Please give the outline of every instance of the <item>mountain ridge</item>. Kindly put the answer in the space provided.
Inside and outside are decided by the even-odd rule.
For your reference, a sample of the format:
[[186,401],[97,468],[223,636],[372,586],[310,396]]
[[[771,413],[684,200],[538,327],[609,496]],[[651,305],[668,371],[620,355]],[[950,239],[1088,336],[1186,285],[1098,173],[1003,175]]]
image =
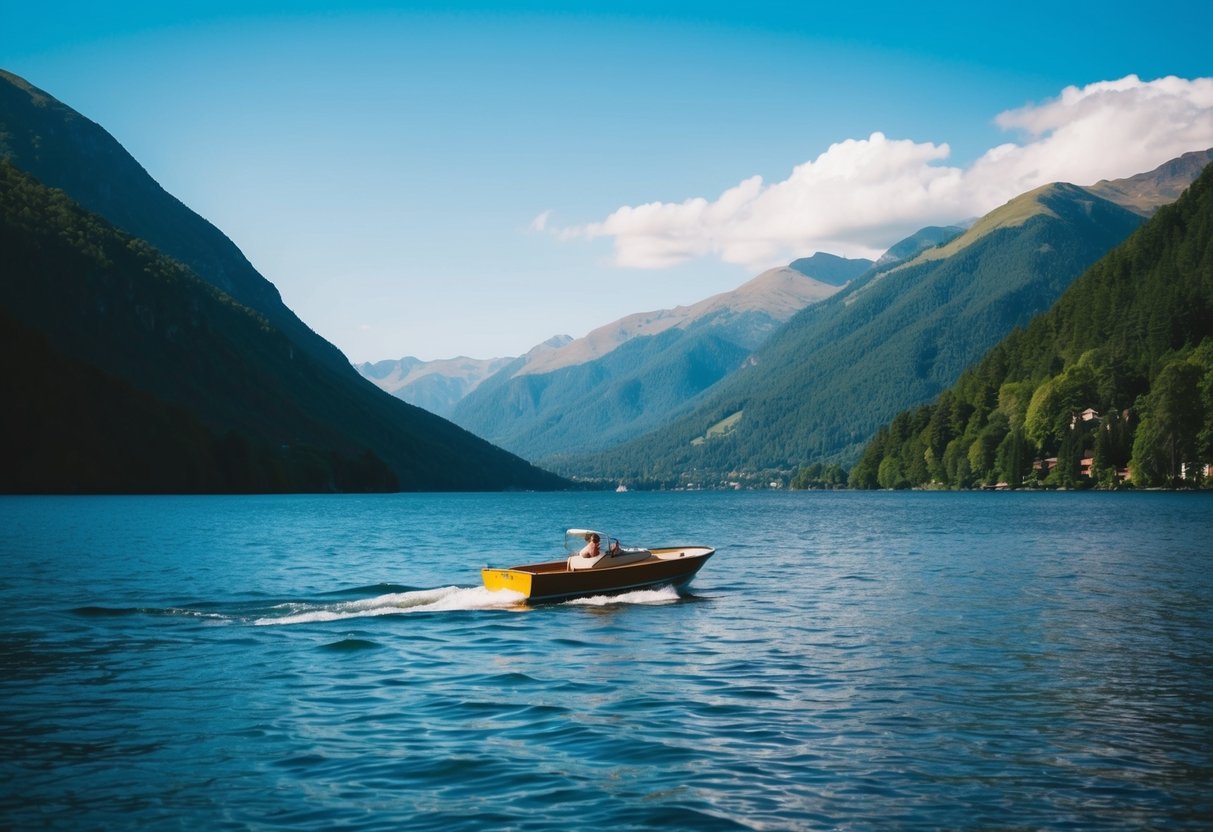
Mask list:
[[[1050,304],[1076,276],[1143,221],[1139,214],[1073,185],[1057,182],[1012,199],[951,241],[924,251],[889,270],[874,269],[829,300],[798,313],[738,371],[723,382],[693,410],[669,425],[604,453],[562,461],[556,469],[572,475],[673,483],[722,477],[739,469],[785,473],[811,461],[850,463],[862,450],[867,437],[899,410],[937,395],[1001,336]],[[728,425],[728,430],[710,432],[714,425]]]
[[[229,239],[167,192],[102,128],[23,79],[6,72],[0,75],[0,159],[6,170],[30,179],[30,184],[12,176],[8,196],[25,191],[34,200],[35,186],[63,194],[75,207],[62,206],[46,217],[48,222],[67,221],[79,211],[102,222],[109,231],[97,231],[106,241],[124,233],[128,242],[114,251],[148,249],[167,257],[232,303],[257,313],[267,329],[278,332],[297,360],[306,356],[312,392],[323,386],[325,395],[289,395],[317,409],[317,415],[295,414],[292,418],[315,421],[318,433],[352,450],[364,449],[386,466],[401,488],[441,490],[496,490],[506,488],[563,488],[569,483],[495,447],[451,423],[384,393],[360,377],[337,348],[320,337],[283,305],[276,288],[253,268]],[[204,376],[174,381],[162,372],[159,383],[206,387],[215,380]],[[257,402],[270,386],[249,384],[239,394]],[[10,307],[7,315],[20,324],[36,311],[29,306],[19,315]],[[89,355],[61,354],[69,364],[89,363]],[[48,257],[82,257],[48,245]],[[84,284],[64,283],[66,296],[85,291]],[[128,331],[111,333],[114,339],[137,334],[139,324],[131,322]],[[157,273],[169,274],[174,268],[152,258]],[[93,219],[70,219],[82,228],[99,227]],[[122,381],[120,362],[106,371]],[[90,265],[79,277],[86,278],[105,263]],[[121,306],[122,298],[112,297],[108,302],[111,309]],[[160,241],[143,241],[142,229]],[[27,252],[27,260],[33,265],[37,252]],[[108,342],[99,341],[92,348],[108,348]],[[129,280],[134,276],[114,275],[113,280]],[[79,376],[97,378],[81,368]],[[135,395],[123,401],[147,401]],[[31,338],[41,337],[34,326]]]
[[[144,240],[190,267],[194,272],[240,302],[258,310],[289,332],[305,331],[319,338],[283,305],[277,288],[257,272],[228,236],[161,187],[106,129],[19,76],[0,69],[0,155],[48,186],[62,189],[84,208],[107,218],[114,226]],[[341,354],[325,341],[327,349],[311,342],[307,345],[330,361]]]
[[633,338],[657,335],[671,328],[689,328],[710,316],[726,312],[752,312],[774,320],[785,319],[800,308],[823,299],[838,290],[841,286],[818,280],[798,270],[783,267],[767,270],[734,289],[719,293],[689,305],[632,314],[596,328],[587,334],[528,362],[517,374],[542,374],[600,358]]
[[355,366],[359,373],[384,391],[408,403],[445,418],[449,416],[455,405],[484,381],[515,360],[513,356],[478,360],[466,356],[428,361],[409,356],[399,359],[363,363]]
[[[521,455],[540,460],[611,446],[657,425],[692,405],[707,389],[738,368],[749,353],[798,310],[837,293],[842,287],[819,281],[799,271],[784,267],[765,271],[732,290],[717,294],[690,305],[626,316],[541,355],[527,357],[509,365],[458,403],[450,415],[457,423]],[[835,276],[869,267],[871,262],[834,258],[828,262]]]
[[1213,160],[1213,147],[1202,151],[1193,151],[1164,163],[1151,171],[1118,180],[1102,180],[1086,188],[1094,193],[1146,216],[1152,216],[1160,207],[1174,202],[1192,183]]

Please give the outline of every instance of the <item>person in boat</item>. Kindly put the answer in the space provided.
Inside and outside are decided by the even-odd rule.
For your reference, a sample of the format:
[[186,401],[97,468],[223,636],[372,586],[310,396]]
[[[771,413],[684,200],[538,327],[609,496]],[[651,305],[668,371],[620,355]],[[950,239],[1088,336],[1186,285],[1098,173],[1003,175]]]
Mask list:
[[599,546],[600,538],[597,533],[586,534],[587,545],[579,551],[580,556],[589,558],[596,557],[600,554]]

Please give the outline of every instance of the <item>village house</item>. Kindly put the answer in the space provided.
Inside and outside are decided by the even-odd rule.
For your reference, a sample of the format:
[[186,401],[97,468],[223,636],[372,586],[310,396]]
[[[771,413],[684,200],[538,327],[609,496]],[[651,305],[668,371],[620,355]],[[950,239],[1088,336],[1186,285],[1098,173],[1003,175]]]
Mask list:
[[1085,423],[1098,420],[1100,416],[1099,412],[1089,407],[1077,415],[1071,415],[1070,425],[1071,431],[1075,428],[1079,421]]

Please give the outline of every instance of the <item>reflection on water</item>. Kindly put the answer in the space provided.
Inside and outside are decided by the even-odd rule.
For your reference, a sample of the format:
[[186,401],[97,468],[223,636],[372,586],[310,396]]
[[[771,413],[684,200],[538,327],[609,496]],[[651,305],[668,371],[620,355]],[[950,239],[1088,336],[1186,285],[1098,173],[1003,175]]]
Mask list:
[[[1213,517],[1209,495],[831,494],[405,495],[332,497],[0,499],[0,556],[0,816],[11,826],[491,829],[644,828],[1203,828],[1213,814],[1213,621],[1209,540]],[[642,545],[708,544],[720,550],[682,596],[668,589],[534,607],[479,587],[479,567],[541,560],[557,553],[564,527],[607,527]],[[493,551],[467,552],[467,540],[494,540]]]

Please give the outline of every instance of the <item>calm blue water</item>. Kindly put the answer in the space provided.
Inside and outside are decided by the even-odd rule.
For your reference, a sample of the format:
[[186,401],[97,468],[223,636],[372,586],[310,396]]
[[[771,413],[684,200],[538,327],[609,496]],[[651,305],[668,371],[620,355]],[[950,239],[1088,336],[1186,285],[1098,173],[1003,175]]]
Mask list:
[[[1213,503],[1208,494],[629,494],[0,499],[0,828],[348,829],[998,829],[1209,828],[1213,823]],[[600,527],[636,545],[709,544],[719,549],[683,598],[668,591],[529,609],[512,606],[479,589],[479,568],[555,557],[566,526]]]

